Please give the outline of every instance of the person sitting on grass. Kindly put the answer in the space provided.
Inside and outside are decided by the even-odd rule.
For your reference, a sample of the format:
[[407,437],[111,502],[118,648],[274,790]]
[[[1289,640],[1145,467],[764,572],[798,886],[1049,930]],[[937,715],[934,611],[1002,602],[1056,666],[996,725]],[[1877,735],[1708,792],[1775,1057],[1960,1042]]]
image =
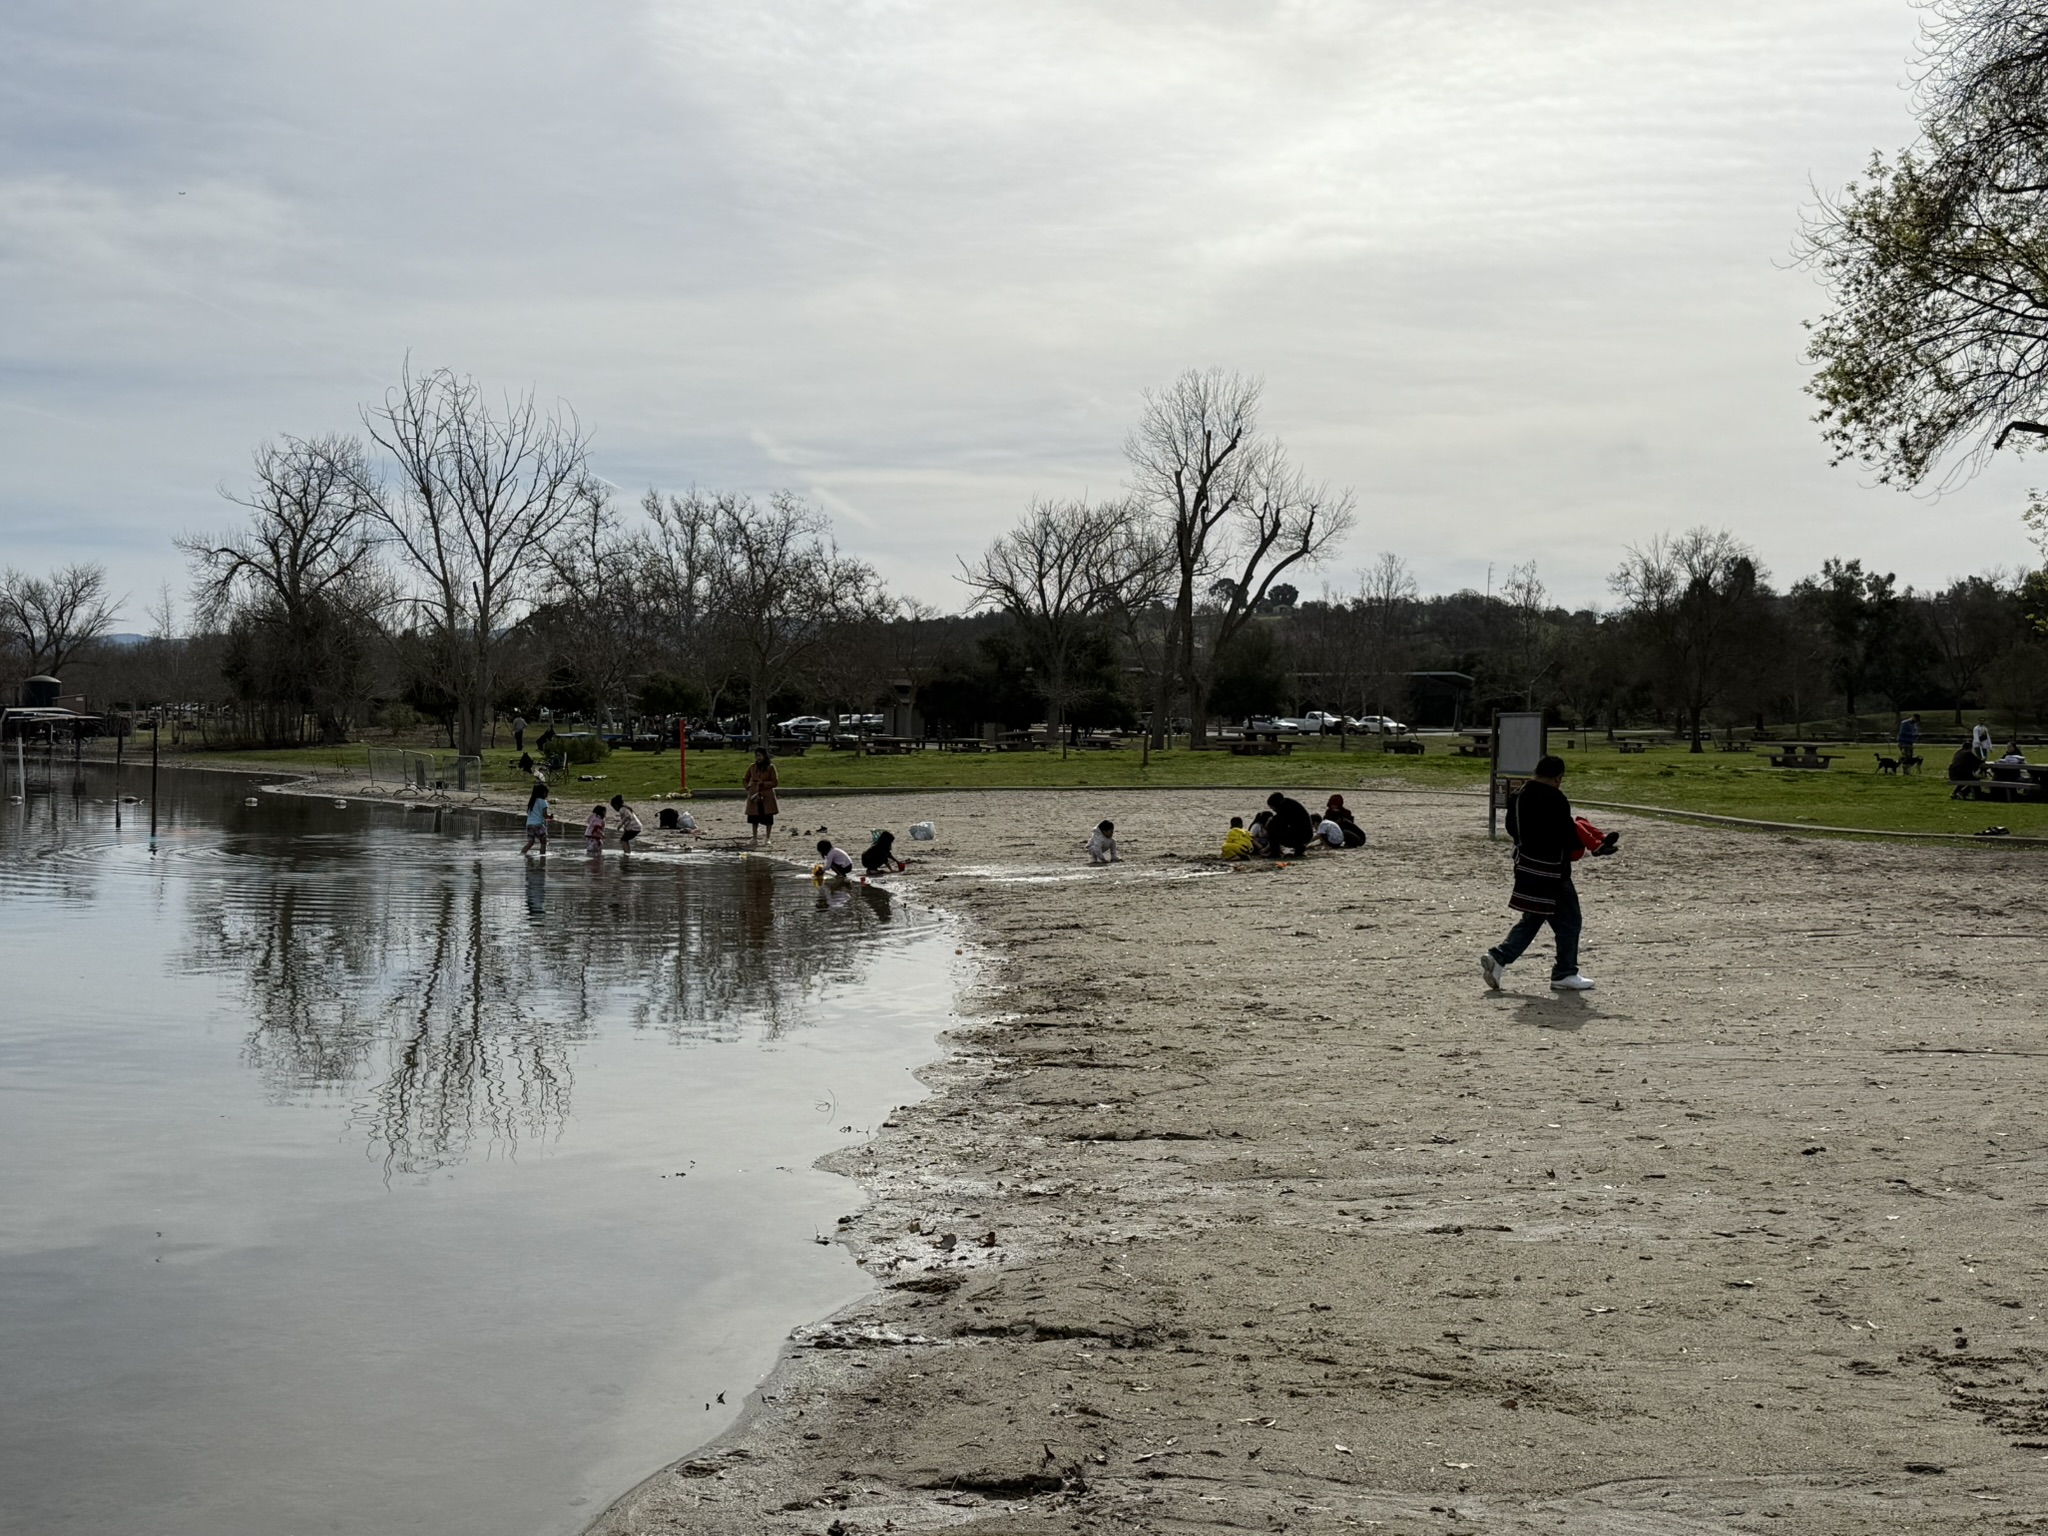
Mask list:
[[1364,847],[1366,843],[1366,835],[1346,806],[1341,794],[1332,794],[1328,799],[1324,815],[1326,820],[1336,822],[1343,831],[1343,846],[1350,848]]
[[865,876],[874,876],[891,867],[899,873],[908,867],[906,862],[896,858],[893,852],[894,835],[892,831],[882,830],[875,835],[869,847],[864,850],[860,860]]
[[1274,815],[1269,830],[1274,855],[1285,856],[1291,848],[1296,854],[1305,854],[1315,835],[1315,824],[1304,805],[1276,790],[1268,796],[1267,804]]
[[1120,862],[1116,844],[1114,823],[1107,819],[1097,824],[1088,840],[1087,847],[1092,865],[1103,865]]
[[1251,856],[1256,851],[1252,835],[1246,830],[1242,816],[1232,816],[1221,846],[1221,857],[1226,860],[1240,860]]
[[843,881],[850,877],[853,867],[853,860],[844,850],[839,848],[829,839],[822,839],[815,845],[821,861],[814,869],[814,876],[821,879],[828,878]]

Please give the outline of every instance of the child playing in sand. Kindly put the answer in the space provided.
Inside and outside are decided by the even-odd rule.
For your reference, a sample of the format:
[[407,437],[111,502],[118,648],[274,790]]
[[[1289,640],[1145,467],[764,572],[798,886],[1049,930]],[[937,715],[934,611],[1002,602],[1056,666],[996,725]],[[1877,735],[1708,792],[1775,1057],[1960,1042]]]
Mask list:
[[606,807],[600,804],[593,807],[586,821],[585,833],[587,853],[593,856],[601,854],[607,816]]
[[896,858],[893,852],[893,832],[882,830],[876,834],[869,847],[863,851],[860,861],[866,876],[876,875],[891,867],[900,872],[908,867],[905,862]]
[[1251,834],[1246,830],[1242,816],[1234,816],[1230,819],[1229,828],[1224,837],[1221,848],[1221,857],[1227,860],[1236,860],[1251,857],[1255,851]]
[[816,845],[821,862],[814,869],[814,877],[821,879],[829,878],[842,881],[850,877],[853,867],[853,860],[844,850],[836,847],[830,839],[820,839]]
[[643,825],[632,807],[625,802],[622,795],[615,794],[610,801],[611,808],[618,814],[621,826],[620,844],[622,853],[630,852],[633,843],[644,831]]
[[1270,856],[1274,853],[1270,828],[1273,813],[1269,810],[1262,810],[1256,814],[1249,830],[1254,854],[1258,856]]
[[1115,839],[1115,828],[1113,822],[1105,820],[1098,824],[1091,834],[1087,845],[1091,864],[1098,865],[1120,862]]

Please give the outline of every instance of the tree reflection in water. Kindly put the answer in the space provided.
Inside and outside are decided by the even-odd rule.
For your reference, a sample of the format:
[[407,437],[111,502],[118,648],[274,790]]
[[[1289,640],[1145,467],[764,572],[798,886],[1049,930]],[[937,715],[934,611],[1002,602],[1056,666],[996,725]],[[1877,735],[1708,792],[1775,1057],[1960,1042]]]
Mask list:
[[379,858],[306,857],[304,847],[263,869],[194,891],[192,966],[241,979],[251,1026],[244,1054],[278,1095],[337,1094],[389,1173],[415,1173],[561,1136],[569,1122],[574,1046],[607,1024],[659,1031],[674,1041],[732,1042],[753,1031],[771,1040],[801,1026],[820,987],[859,985],[878,929],[901,922],[886,891],[822,887],[813,892],[770,861],[640,858],[582,865],[534,860],[515,870],[495,846],[487,858],[452,838],[395,837]]

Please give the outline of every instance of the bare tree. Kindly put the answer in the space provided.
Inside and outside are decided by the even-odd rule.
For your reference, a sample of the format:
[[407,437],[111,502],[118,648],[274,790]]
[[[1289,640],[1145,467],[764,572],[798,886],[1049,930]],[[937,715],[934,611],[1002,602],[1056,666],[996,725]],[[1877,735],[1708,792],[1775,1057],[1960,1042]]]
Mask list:
[[1383,552],[1361,574],[1359,601],[1365,616],[1363,669],[1371,687],[1371,712],[1384,717],[1388,712],[1386,702],[1394,677],[1407,668],[1404,646],[1419,588],[1414,576],[1403,557],[1391,552]]
[[961,580],[974,592],[973,606],[993,606],[1010,615],[1034,664],[1036,690],[1046,702],[1049,725],[1058,730],[1068,710],[1085,691],[1075,672],[1104,611],[1110,554],[1131,512],[1121,503],[1094,506],[1076,499],[1068,502],[1034,502],[1016,529],[994,541],[972,566],[963,561]]
[[1734,685],[1753,658],[1758,626],[1769,597],[1764,571],[1751,550],[1726,531],[1697,527],[1675,537],[1659,535],[1640,548],[1634,546],[1609,582],[1627,606],[1629,621],[1637,627],[1654,668],[1654,684],[1689,721],[1692,752],[1702,752],[1702,717]]
[[291,714],[288,735],[297,737],[299,715],[316,715],[323,742],[345,742],[366,685],[374,617],[391,596],[376,559],[377,531],[365,485],[369,478],[362,446],[354,438],[327,436],[308,441],[289,437],[256,449],[252,489],[244,494],[222,489],[223,497],[250,512],[248,526],[215,536],[182,535],[175,542],[195,568],[194,602],[200,624],[230,630],[228,669],[244,700]]
[[755,741],[767,740],[769,702],[811,659],[839,623],[886,610],[887,598],[872,567],[839,554],[826,518],[786,491],[762,506],[743,494],[728,493],[706,498],[708,538],[714,572],[710,589],[716,605],[714,622],[725,654],[746,681]]
[[412,598],[424,632],[437,649],[445,684],[456,700],[457,750],[480,755],[491,705],[499,649],[507,632],[528,609],[547,568],[547,549],[566,521],[601,495],[587,465],[588,438],[571,413],[542,412],[531,393],[506,399],[502,414],[493,414],[476,380],[442,369],[415,376],[409,366],[381,405],[362,412],[370,437],[396,465],[396,484],[365,477],[363,493],[414,583]]
[[119,602],[108,595],[105,567],[95,563],[76,563],[53,572],[47,577],[35,577],[10,567],[0,574],[0,629],[20,650],[26,675],[59,674],[71,658],[107,632],[118,615]]
[[1503,658],[1522,697],[1524,710],[1535,709],[1536,690],[1543,677],[1552,670],[1555,660],[1552,649],[1554,627],[1550,619],[1547,589],[1539,577],[1535,560],[1512,566],[1501,588],[1501,600],[1507,611],[1509,634]]
[[1191,745],[1200,747],[1205,739],[1208,689],[1219,660],[1253,617],[1266,609],[1280,576],[1297,565],[1318,565],[1333,543],[1349,529],[1355,517],[1351,493],[1313,482],[1289,464],[1276,443],[1257,444],[1249,486],[1209,543],[1217,577],[1208,585],[1211,602],[1201,609],[1201,646],[1191,643],[1197,630],[1191,627],[1180,658],[1190,697]]
[[540,608],[533,621],[546,631],[547,651],[553,665],[587,690],[603,723],[621,718],[634,681],[646,671],[648,618],[646,600],[652,585],[642,578],[642,541],[623,530],[607,496],[600,490],[578,504],[549,545]]
[[1162,521],[1174,577],[1156,686],[1151,744],[1162,747],[1176,674],[1188,685],[1192,712],[1195,612],[1202,584],[1213,566],[1212,539],[1245,498],[1256,477],[1253,459],[1261,382],[1212,368],[1206,372],[1188,370],[1163,392],[1146,391],[1141,421],[1124,444],[1137,492]]
[[722,652],[723,639],[716,621],[718,565],[714,543],[714,499],[693,489],[687,495],[667,495],[650,488],[641,499],[646,525],[634,535],[631,563],[639,575],[643,590],[642,604],[650,647],[679,680],[701,695],[715,716],[729,666]]
[[[1136,492],[1162,522],[1176,577],[1163,648],[1174,664],[1161,668],[1155,700],[1154,742],[1161,745],[1174,674],[1187,689],[1193,746],[1203,745],[1206,727],[1206,683],[1218,654],[1264,602],[1276,579],[1294,565],[1315,565],[1354,519],[1350,494],[1312,484],[1289,464],[1282,449],[1257,431],[1261,382],[1214,369],[1186,372],[1163,392],[1146,392],[1141,420],[1125,443]],[[1197,636],[1197,610],[1205,593],[1214,595],[1203,616],[1206,636]]]

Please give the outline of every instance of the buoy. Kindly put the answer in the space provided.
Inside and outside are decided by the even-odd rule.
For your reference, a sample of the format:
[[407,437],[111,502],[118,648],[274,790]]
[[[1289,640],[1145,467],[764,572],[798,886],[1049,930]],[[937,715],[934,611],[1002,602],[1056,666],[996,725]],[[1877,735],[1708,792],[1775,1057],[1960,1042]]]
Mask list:
[[347,808],[348,802],[344,799],[337,798],[332,803],[337,808]]
[[260,805],[260,800],[256,797],[246,797],[243,803],[247,806],[253,807]]

